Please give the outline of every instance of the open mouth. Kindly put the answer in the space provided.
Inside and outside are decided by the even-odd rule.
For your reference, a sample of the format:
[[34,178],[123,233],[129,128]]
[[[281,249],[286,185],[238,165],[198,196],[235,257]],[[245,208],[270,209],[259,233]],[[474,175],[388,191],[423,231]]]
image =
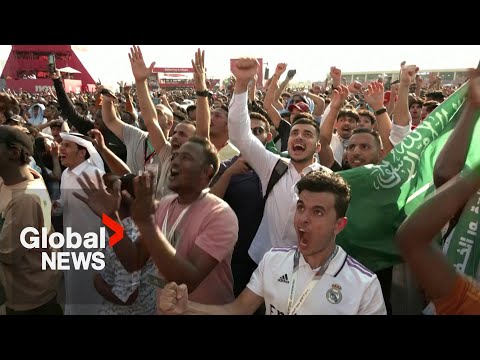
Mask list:
[[356,167],[364,165],[365,163],[364,159],[359,158],[355,158],[350,161],[349,162],[352,167]]
[[176,168],[171,168],[170,172],[169,181],[171,181],[175,179],[176,179],[176,178],[179,174],[179,170]]
[[301,152],[305,151],[305,145],[298,143],[296,144],[294,144],[292,148],[294,152]]
[[299,240],[298,238],[299,246],[302,247],[308,247],[309,243],[308,235],[305,230],[306,229],[300,228],[298,228],[298,234]]

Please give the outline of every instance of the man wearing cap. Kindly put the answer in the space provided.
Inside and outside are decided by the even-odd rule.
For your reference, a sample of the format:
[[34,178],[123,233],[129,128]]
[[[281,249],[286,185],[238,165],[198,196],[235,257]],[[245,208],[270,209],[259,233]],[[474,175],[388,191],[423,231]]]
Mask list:
[[[0,126],[0,280],[5,289],[6,297],[6,314],[41,314],[58,315],[62,314],[62,310],[56,300],[56,293],[58,282],[58,272],[50,269],[42,270],[42,251],[50,252],[52,249],[27,249],[20,243],[20,235],[23,229],[32,227],[40,231],[42,227],[46,228],[49,235],[53,230],[51,223],[51,204],[48,192],[40,175],[28,166],[29,158],[33,153],[33,143],[30,136],[15,127],[9,126]],[[27,235],[25,240],[30,241],[31,234]]]
[[[101,219],[97,216],[81,201],[74,196],[73,192],[81,192],[81,187],[77,179],[85,174],[95,184],[102,186],[104,184],[98,184],[96,173],[105,174],[103,162],[89,137],[76,133],[61,133],[62,141],[60,149],[60,162],[66,168],[62,174],[60,204],[63,209],[63,215],[64,235],[68,227],[73,232],[79,233],[83,238],[86,233],[90,232],[98,234],[102,225]],[[93,279],[94,274],[93,270],[79,271],[74,269],[64,272],[65,280],[65,314],[73,315],[78,314],[96,314],[102,302],[101,297],[94,288]],[[67,249],[63,251],[82,253],[99,251],[96,249],[87,249],[82,246],[77,249]]]

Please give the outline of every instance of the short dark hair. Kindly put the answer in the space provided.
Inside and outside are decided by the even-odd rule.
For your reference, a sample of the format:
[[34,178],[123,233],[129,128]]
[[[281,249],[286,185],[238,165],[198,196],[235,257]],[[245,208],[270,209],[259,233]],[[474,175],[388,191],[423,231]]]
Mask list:
[[335,197],[335,209],[337,218],[345,217],[351,197],[350,192],[350,188],[347,183],[339,174],[322,170],[317,170],[309,173],[300,179],[296,185],[298,194],[305,190],[313,192],[321,192],[332,193]]
[[211,165],[214,171],[211,176],[210,180],[217,174],[219,167],[219,160],[216,148],[208,139],[198,136],[194,136],[187,141],[189,142],[199,144],[203,149],[204,156],[206,160],[206,164]]
[[264,123],[266,132],[268,133],[271,131],[269,122],[268,121],[266,117],[259,113],[255,112],[250,112],[249,115],[250,119],[255,119],[260,121]]
[[83,103],[78,101],[74,103],[74,106],[79,106],[82,110],[84,112],[87,110],[86,105]]
[[343,107],[339,112],[337,116],[337,120],[343,117],[348,117],[353,118],[357,123],[359,120],[359,115],[356,110]]
[[378,132],[372,129],[362,128],[357,128],[353,130],[352,135],[352,136],[356,134],[362,134],[364,133],[369,134],[373,136],[376,142],[380,149],[384,148],[380,137]]
[[297,113],[293,115],[292,122],[293,123],[297,120],[302,118],[306,118],[311,120],[314,121],[315,121],[315,119],[312,114],[305,112],[300,112],[302,113]]
[[423,107],[425,107],[428,112],[431,112],[439,106],[437,105],[440,105],[437,101],[431,100],[424,102]]
[[374,125],[376,121],[374,114],[370,111],[365,109],[358,111],[358,116],[364,116],[369,118],[372,125]]
[[315,128],[317,136],[317,138],[320,138],[320,130],[319,126],[316,122],[309,118],[302,117],[302,118],[295,120],[292,124],[292,129],[295,125],[300,124],[312,125]]
[[188,112],[193,111],[194,111],[198,108],[197,107],[196,105],[192,105],[188,106],[186,110],[187,112],[188,115]]
[[419,104],[421,108],[422,107],[424,102],[423,101],[422,99],[415,97],[417,96],[412,96],[408,98],[410,99],[409,100],[408,105],[409,109],[415,104]]
[[188,124],[194,126],[196,129],[196,122],[188,119],[186,120],[184,120],[179,123],[185,124]]
[[435,101],[442,102],[444,101],[445,97],[442,91],[430,91],[425,94],[425,97]]

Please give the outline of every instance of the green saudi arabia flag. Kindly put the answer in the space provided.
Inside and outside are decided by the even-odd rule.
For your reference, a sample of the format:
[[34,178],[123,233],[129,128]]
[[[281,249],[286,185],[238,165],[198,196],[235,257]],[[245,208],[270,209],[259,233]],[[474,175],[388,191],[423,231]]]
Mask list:
[[[408,136],[390,152],[380,165],[369,165],[345,171],[340,173],[350,185],[352,198],[347,214],[349,221],[346,227],[337,237],[337,241],[348,253],[374,272],[402,262],[402,259],[394,242],[394,238],[396,231],[405,218],[414,211],[428,194],[435,190],[433,182],[433,168],[439,153],[451,134],[461,114],[461,108],[465,101],[468,85],[464,85],[438,107]],[[480,151],[474,151],[480,147],[480,122],[477,121],[466,165],[470,167],[480,162]],[[450,246],[449,253],[456,252],[455,247]]]

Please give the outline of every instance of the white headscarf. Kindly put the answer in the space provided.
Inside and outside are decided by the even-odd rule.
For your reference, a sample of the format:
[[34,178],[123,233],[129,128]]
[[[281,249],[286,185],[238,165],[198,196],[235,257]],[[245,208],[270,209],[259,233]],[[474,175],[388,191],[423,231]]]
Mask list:
[[101,157],[95,148],[92,142],[88,140],[86,140],[84,135],[77,133],[65,133],[63,132],[59,134],[63,140],[71,141],[81,146],[86,148],[90,156],[90,157],[87,161],[99,169],[105,171],[104,167],[104,163]]
[[[45,118],[44,120],[44,115],[45,107],[43,104],[37,103],[30,107],[28,111],[29,115],[30,113],[30,117],[28,120],[29,123],[33,125],[37,126],[46,122]],[[34,108],[38,106],[38,113],[36,117],[34,117]]]

